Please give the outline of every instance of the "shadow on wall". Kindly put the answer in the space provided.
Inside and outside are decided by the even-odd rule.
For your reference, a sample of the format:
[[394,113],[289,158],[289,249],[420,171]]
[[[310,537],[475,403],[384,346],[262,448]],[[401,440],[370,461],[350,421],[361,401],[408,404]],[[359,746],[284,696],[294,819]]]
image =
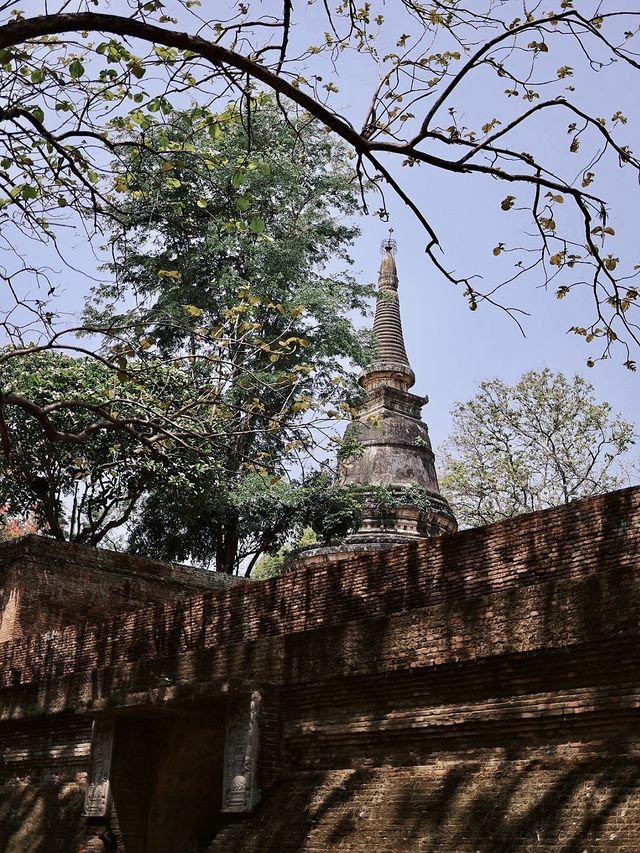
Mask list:
[[568,767],[556,756],[555,762],[542,759],[492,759],[482,762],[433,761],[432,765],[412,768],[383,768],[302,774],[285,782],[253,820],[227,828],[214,841],[207,852],[295,853],[322,851],[358,853],[478,853],[610,853],[638,853],[636,828],[640,815],[640,769],[632,759],[621,760],[613,770],[610,761],[588,756]]
[[611,759],[586,758],[569,769],[547,767],[539,760],[528,761],[516,769],[507,762],[492,761],[469,772],[459,767],[448,770],[434,791],[419,783],[407,787],[403,798],[396,804],[394,819],[404,826],[409,838],[420,839],[418,849],[424,853],[448,850],[499,853],[510,851],[551,850],[555,853],[581,853],[585,851],[631,851],[637,849],[637,841],[630,830],[628,809],[637,808],[640,769],[632,761],[612,769]]
[[82,805],[84,797],[84,788],[75,783],[46,783],[38,785],[25,781],[0,786],[0,853],[75,853],[80,845],[84,828],[84,820],[82,816]]
[[[631,524],[640,503],[640,489],[623,491],[482,528],[401,548],[393,553],[358,559],[333,568],[328,573],[300,570],[282,578],[239,586],[219,594],[204,593],[188,600],[117,617],[97,627],[81,625],[50,636],[29,637],[9,648],[3,667],[7,687],[38,681],[45,693],[46,707],[76,707],[88,673],[108,673],[97,692],[109,693],[110,679],[120,677],[124,689],[141,690],[176,682],[180,654],[232,650],[245,641],[298,634],[305,631],[441,605],[446,620],[452,653],[457,654],[460,626],[481,615],[482,597],[500,592],[508,594],[516,607],[525,589],[562,575],[572,582],[591,579],[591,596],[574,616],[574,625],[590,635],[607,628],[608,606],[626,605],[624,592],[615,600],[615,586],[609,582],[606,606],[601,606],[600,571],[606,567],[609,578],[619,564],[621,573],[629,572],[630,554],[634,552]],[[484,649],[473,646],[473,655],[494,653],[521,637],[515,632],[518,620],[487,620]],[[549,598],[537,608],[545,624],[538,628],[540,640],[565,629],[564,604]],[[258,668],[260,681],[278,680],[280,673]],[[26,690],[19,698],[8,695],[8,711],[13,711],[15,702],[29,699]],[[253,675],[243,671],[232,676],[249,678]]]

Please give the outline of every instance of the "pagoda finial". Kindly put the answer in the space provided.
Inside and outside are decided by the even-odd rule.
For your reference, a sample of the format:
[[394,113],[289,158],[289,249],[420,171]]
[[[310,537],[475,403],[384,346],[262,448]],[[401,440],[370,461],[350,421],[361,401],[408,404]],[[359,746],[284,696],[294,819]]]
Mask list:
[[397,243],[393,237],[394,229],[389,227],[388,237],[383,240],[380,247],[382,253],[389,252],[390,254],[395,255],[397,251]]

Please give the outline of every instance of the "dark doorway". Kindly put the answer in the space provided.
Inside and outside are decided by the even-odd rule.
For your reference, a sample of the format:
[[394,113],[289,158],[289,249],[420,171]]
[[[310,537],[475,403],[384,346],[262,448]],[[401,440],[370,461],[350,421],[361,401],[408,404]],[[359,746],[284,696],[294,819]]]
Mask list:
[[223,714],[213,706],[210,711],[195,713],[184,711],[157,714],[151,717],[131,716],[119,718],[116,728],[112,782],[114,813],[114,826],[120,838],[122,853],[199,853],[205,849],[221,826],[221,806],[224,739]]

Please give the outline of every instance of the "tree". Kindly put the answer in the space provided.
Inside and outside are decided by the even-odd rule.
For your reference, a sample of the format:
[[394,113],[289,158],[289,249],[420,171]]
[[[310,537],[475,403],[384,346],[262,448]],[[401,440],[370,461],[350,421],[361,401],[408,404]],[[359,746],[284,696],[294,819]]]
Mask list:
[[293,552],[294,548],[301,548],[315,545],[318,541],[316,536],[311,528],[306,528],[303,532],[295,546],[289,545],[284,545],[273,555],[269,554],[263,555],[256,563],[251,573],[252,580],[263,580],[279,576],[282,572],[283,567],[287,556]]
[[[306,498],[307,467],[321,453],[323,441],[336,418],[352,409],[351,400],[358,393],[352,368],[366,365],[370,334],[355,331],[347,312],[364,310],[373,290],[345,272],[325,273],[328,262],[349,261],[348,248],[358,230],[347,222],[357,211],[358,193],[345,151],[314,123],[286,120],[270,97],[255,100],[250,137],[239,113],[231,108],[212,125],[199,107],[172,116],[170,121],[146,120],[141,130],[153,153],[134,150],[118,168],[122,188],[110,241],[112,282],[96,289],[94,302],[85,313],[90,327],[110,327],[110,341],[102,354],[128,368],[130,359],[180,368],[194,414],[215,420],[219,431],[208,452],[190,466],[187,476],[155,485],[138,508],[131,541],[139,552],[169,559],[214,560],[218,571],[233,571],[246,556],[277,547],[293,528]],[[295,488],[285,481],[292,467],[297,471]]]
[[[345,312],[364,309],[372,290],[345,272],[323,273],[329,260],[350,262],[347,249],[358,230],[345,221],[357,211],[357,190],[343,149],[311,122],[301,127],[286,121],[269,97],[255,104],[250,141],[240,116],[232,109],[213,129],[198,107],[161,122],[151,118],[140,131],[153,146],[153,156],[135,146],[119,167],[118,218],[110,223],[111,281],[97,288],[85,314],[88,326],[110,329],[94,368],[84,359],[50,359],[36,350],[21,367],[18,350],[10,350],[14,371],[5,401],[33,400],[32,389],[61,401],[72,389],[77,401],[66,401],[64,431],[58,418],[53,438],[73,436],[73,406],[82,398],[101,414],[116,415],[147,442],[139,448],[103,430],[101,447],[96,433],[85,451],[82,477],[78,472],[76,441],[61,451],[48,447],[49,510],[46,523],[53,535],[96,544],[108,532],[128,523],[129,543],[137,552],[166,559],[192,559],[230,573],[245,559],[278,547],[296,527],[308,501],[319,500],[320,490],[307,471],[340,414],[350,411],[356,388],[352,365],[363,367],[368,357],[370,334],[356,331]],[[13,454],[12,477],[19,476],[18,458],[29,472],[21,447],[40,446],[47,436],[41,428],[54,413],[48,401],[39,400],[41,419],[28,429],[33,410],[17,416],[26,438]],[[108,480],[95,476],[108,449],[112,447]],[[76,492],[90,478],[92,501],[78,501]],[[58,521],[73,492],[73,504],[68,526]],[[22,475],[26,487],[21,506],[34,497],[30,481]],[[109,511],[96,516],[97,501],[109,497]],[[123,466],[118,489],[115,464]],[[297,482],[286,482],[293,465]]]
[[[3,419],[5,432],[11,437],[0,471],[0,503],[10,519],[22,519],[30,530],[34,527],[58,539],[96,545],[105,539],[113,544],[112,536],[130,519],[142,496],[162,471],[162,482],[174,472],[167,464],[162,466],[154,453],[141,453],[139,435],[105,428],[95,421],[95,413],[104,411],[105,399],[114,409],[141,392],[132,383],[119,381],[110,370],[92,359],[70,357],[56,352],[35,352],[26,357],[11,359],[5,363],[3,375],[7,396],[27,400],[46,420],[47,430],[22,406],[6,406]],[[156,381],[169,396],[173,390],[177,402],[180,382],[166,370]],[[75,441],[54,441],[56,435],[77,437]],[[143,392],[145,396],[151,390],[148,385]]]
[[241,570],[248,577],[264,555],[283,556],[299,544],[305,529],[311,530],[315,536],[327,542],[342,538],[356,526],[362,500],[360,492],[354,488],[344,489],[334,484],[328,472],[315,473],[303,481],[287,482],[284,478],[275,479],[256,472],[235,478],[222,474],[216,482],[208,481],[206,468],[199,462],[200,475],[184,477],[182,484],[163,486],[152,490],[133,529],[130,544],[133,552],[171,561],[189,559],[205,566],[214,565],[217,571],[229,572]]
[[[233,110],[247,129],[247,158],[251,153],[254,112],[264,92],[273,92],[284,117],[299,130],[311,116],[351,149],[358,178],[392,190],[410,207],[425,232],[427,256],[443,276],[462,288],[471,309],[493,302],[520,317],[500,295],[507,283],[527,281],[552,285],[559,299],[584,291],[591,295],[590,311],[578,306],[572,330],[597,348],[587,363],[619,353],[627,367],[634,370],[639,335],[636,257],[622,257],[619,232],[632,227],[632,217],[616,219],[606,204],[612,171],[619,166],[633,174],[624,189],[634,191],[640,162],[628,145],[627,116],[593,80],[610,76],[620,97],[633,86],[614,76],[622,67],[631,79],[638,71],[639,12],[588,0],[575,9],[573,0],[562,0],[556,9],[527,11],[515,0],[470,5],[460,2],[399,0],[389,16],[384,4],[296,5],[284,0],[278,14],[244,3],[207,18],[197,0],[176,0],[171,16],[160,1],[113,4],[109,14],[87,10],[85,2],[42,3],[41,15],[28,16],[11,0],[0,2],[0,231],[5,258],[1,270],[6,309],[0,321],[5,337],[27,355],[39,347],[95,354],[100,339],[115,343],[112,325],[67,324],[57,298],[69,273],[59,265],[70,249],[64,235],[81,229],[95,249],[108,222],[120,222],[120,192],[128,190],[118,163],[130,164],[133,150],[157,159],[158,172],[173,166],[160,133],[147,133],[149,116],[171,121],[190,95],[196,98],[200,117],[215,138]],[[438,233],[439,207],[420,194],[439,177],[486,180],[486,197],[504,221],[516,217],[522,240],[507,239],[497,230],[493,252],[497,269],[507,269],[484,290],[471,265],[458,274],[442,254]],[[169,442],[198,443],[182,412],[178,432],[161,408],[130,404],[110,417],[98,416],[100,428],[139,436],[140,443],[163,455]],[[1,404],[36,415],[36,400],[4,393]],[[342,103],[341,85],[355,77],[363,84]],[[123,375],[122,354],[100,362]],[[442,208],[459,202],[459,186],[453,183]],[[154,373],[137,366],[134,381],[151,381]],[[40,406],[37,420],[52,436],[55,432]],[[81,326],[92,333],[81,348],[76,336]],[[252,231],[268,240],[258,214]],[[64,438],[69,444],[88,434],[84,428]],[[302,33],[323,33],[308,45]],[[377,215],[388,216],[383,193]],[[502,199],[492,197],[495,186],[503,186]]]
[[[102,407],[104,398],[121,407],[133,391],[148,393],[148,386],[129,387],[91,359],[71,358],[59,353],[41,352],[7,362],[11,375],[4,374],[13,395],[32,393],[56,431],[66,435],[70,426],[78,432],[83,425],[91,434],[83,440],[69,444],[52,442],[39,423],[18,408],[8,407],[4,426],[12,437],[10,451],[0,471],[0,539],[39,531],[58,539],[96,546],[106,541],[110,546],[168,560],[189,560],[230,573],[245,561],[248,575],[261,554],[283,548],[308,526],[327,539],[346,534],[353,525],[359,508],[359,494],[334,486],[328,473],[312,473],[301,483],[270,475],[262,464],[235,477],[221,466],[227,433],[220,429],[218,442],[212,441],[198,449],[176,445],[160,460],[152,453],[143,453],[135,436],[94,428],[94,412],[89,408],[82,419],[67,400],[78,393],[87,407]],[[157,379],[155,404],[182,406],[190,392],[181,373],[164,367]]]
[[461,526],[480,526],[528,512],[568,503],[579,498],[612,490],[625,484],[624,457],[634,442],[634,427],[619,415],[613,415],[609,404],[595,402],[593,386],[577,375],[570,381],[564,375],[546,369],[527,373],[512,387],[498,379],[482,382],[476,396],[470,401],[457,404],[453,412],[454,430],[445,445],[441,483]]

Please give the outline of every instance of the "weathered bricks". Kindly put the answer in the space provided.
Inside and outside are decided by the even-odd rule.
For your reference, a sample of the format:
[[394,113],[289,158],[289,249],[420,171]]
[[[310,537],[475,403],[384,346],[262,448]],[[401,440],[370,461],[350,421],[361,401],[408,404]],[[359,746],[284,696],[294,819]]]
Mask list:
[[[91,625],[77,624],[0,645],[0,742],[0,755],[13,756],[4,776],[15,780],[29,726],[38,726],[32,755],[23,754],[22,772],[41,785],[40,761],[54,761],[60,734],[45,735],[49,720],[89,719],[91,713],[119,713],[119,721],[187,708],[220,714],[224,695],[258,687],[265,697],[260,770],[265,802],[256,815],[222,829],[210,851],[309,851],[471,853],[475,851],[636,851],[640,820],[640,645],[640,489],[630,489],[514,520],[373,555],[351,556],[335,566],[296,570],[282,578],[197,594]],[[130,830],[124,852],[144,850],[143,830]],[[144,823],[144,808],[127,826]],[[3,746],[22,731],[14,747]]]
[[168,564],[109,551],[29,535],[0,544],[0,644],[20,637],[56,630],[77,622],[89,623],[103,621],[115,614],[185,597],[203,589],[220,588],[238,583],[240,579],[175,564]]

